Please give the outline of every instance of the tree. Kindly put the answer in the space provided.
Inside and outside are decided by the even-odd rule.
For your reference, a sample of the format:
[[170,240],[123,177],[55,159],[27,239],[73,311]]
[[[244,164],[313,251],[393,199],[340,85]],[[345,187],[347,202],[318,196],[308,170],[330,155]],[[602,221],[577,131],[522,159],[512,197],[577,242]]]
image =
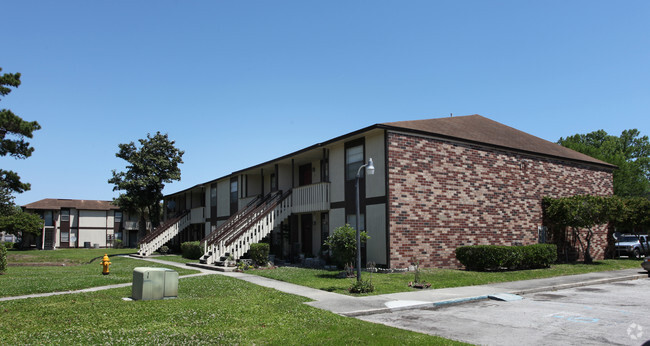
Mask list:
[[12,190],[8,188],[2,184],[0,184],[0,216],[7,216],[13,213],[15,208],[14,197],[12,194]]
[[[611,219],[609,205],[607,197],[584,195],[577,195],[572,197],[556,198],[544,197],[543,201],[544,217],[550,224],[564,228],[569,227],[573,233],[573,237],[580,245],[583,251],[584,262],[588,264],[594,262],[590,253],[593,232],[592,228],[597,225],[605,224]],[[585,233],[581,238],[581,229],[586,229]]]
[[0,230],[4,231],[10,234],[19,235],[24,237],[26,233],[31,233],[35,235],[40,235],[43,227],[43,220],[36,214],[24,212],[19,206],[15,206],[13,214],[2,216],[0,216]]
[[614,194],[618,196],[633,196],[650,197],[650,142],[648,136],[642,136],[637,129],[623,130],[619,137],[607,134],[603,129],[586,134],[578,134],[565,138],[560,138],[558,143],[566,147],[618,166],[613,174],[614,188]]
[[[42,127],[35,121],[26,121],[21,118],[8,109],[0,109],[0,156],[5,156],[9,155],[17,159],[25,159],[31,155],[34,150],[24,138],[33,138],[33,131],[39,130]],[[19,176],[16,172],[0,169],[0,185],[14,192],[21,193],[30,189],[30,184],[21,182]],[[0,76],[0,96],[4,97],[12,91],[9,87],[18,87],[21,83],[20,81],[21,73],[6,73]]]
[[646,232],[650,226],[650,200],[642,197],[631,197],[621,198],[616,196],[610,199],[610,216],[612,224],[620,231],[626,230],[624,231],[634,234],[639,242],[644,253],[646,252],[645,245],[640,239],[640,235]]
[[148,214],[154,228],[160,224],[161,212],[160,202],[163,196],[162,192],[166,183],[181,179],[179,164],[183,163],[182,158],[184,152],[174,147],[175,141],[169,140],[168,135],[158,132],[153,136],[147,134],[147,139],[139,139],[139,148],[132,142],[125,144],[119,144],[119,151],[115,156],[126,160],[129,164],[124,172],[112,171],[113,177],[107,181],[115,185],[113,191],[125,191],[114,202],[124,210],[138,212],[140,216],[139,238],[143,238],[147,231],[145,214]]

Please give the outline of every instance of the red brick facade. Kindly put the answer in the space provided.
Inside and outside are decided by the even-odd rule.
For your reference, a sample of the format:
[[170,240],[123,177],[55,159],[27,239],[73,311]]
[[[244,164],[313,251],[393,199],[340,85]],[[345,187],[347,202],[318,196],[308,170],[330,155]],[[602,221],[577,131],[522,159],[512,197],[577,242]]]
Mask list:
[[[416,257],[424,267],[455,268],[460,266],[454,255],[455,248],[462,245],[494,244],[498,245],[533,244],[538,242],[538,227],[542,225],[541,199],[545,196],[561,197],[579,194],[609,195],[613,193],[612,173],[610,169],[473,145],[392,132],[387,133],[387,158],[389,186],[389,236],[390,266],[396,268],[405,267]],[[595,228],[591,253],[594,259],[603,259],[606,243],[606,227]]]

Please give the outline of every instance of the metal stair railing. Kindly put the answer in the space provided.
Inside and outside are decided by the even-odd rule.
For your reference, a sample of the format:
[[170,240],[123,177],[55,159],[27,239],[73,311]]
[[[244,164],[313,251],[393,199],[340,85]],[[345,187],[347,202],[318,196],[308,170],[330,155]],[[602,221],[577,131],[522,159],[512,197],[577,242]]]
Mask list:
[[177,235],[184,229],[190,225],[191,218],[189,210],[177,217],[169,220],[164,223],[142,239],[139,243],[140,248],[138,252],[139,256],[149,256],[155,251]]
[[216,238],[221,234],[228,231],[233,227],[240,221],[242,216],[254,209],[262,200],[262,196],[258,195],[252,200],[243,208],[230,217],[227,221],[219,226],[213,231],[205,237],[200,241],[206,246],[213,244]]
[[257,207],[240,216],[237,222],[225,232],[221,233],[214,238],[207,248],[202,263],[211,264],[215,262],[221,257],[228,253],[236,259],[240,258],[245,252],[249,250],[251,244],[259,241],[271,232],[280,222],[288,217],[291,213],[291,190],[284,193],[278,192],[272,193],[264,197]]

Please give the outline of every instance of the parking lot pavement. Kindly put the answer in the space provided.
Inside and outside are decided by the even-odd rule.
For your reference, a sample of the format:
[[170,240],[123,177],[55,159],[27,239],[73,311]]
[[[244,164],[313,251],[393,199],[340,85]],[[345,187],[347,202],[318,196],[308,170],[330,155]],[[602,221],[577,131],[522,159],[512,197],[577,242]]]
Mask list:
[[637,280],[590,286],[524,295],[522,300],[508,302],[489,300],[434,309],[405,310],[357,317],[364,320],[435,335],[475,344],[492,345],[641,345],[650,339],[650,313],[648,299],[650,288],[650,278]]

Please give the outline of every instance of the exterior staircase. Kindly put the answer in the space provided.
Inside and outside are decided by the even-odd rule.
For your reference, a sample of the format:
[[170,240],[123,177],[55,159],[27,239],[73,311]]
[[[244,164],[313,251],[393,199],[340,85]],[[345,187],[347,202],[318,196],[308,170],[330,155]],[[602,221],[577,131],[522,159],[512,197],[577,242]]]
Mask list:
[[143,257],[149,256],[151,254],[177,235],[184,229],[190,225],[191,217],[190,212],[188,211],[179,216],[168,220],[164,223],[155,229],[141,240],[139,242],[139,247],[138,256]]
[[202,241],[205,250],[204,255],[199,261],[203,264],[222,264],[230,255],[235,259],[239,259],[250,249],[250,245],[261,240],[292,213],[292,199],[291,190],[284,192],[273,192],[263,197],[259,197],[250,202],[247,206],[232,216]]

